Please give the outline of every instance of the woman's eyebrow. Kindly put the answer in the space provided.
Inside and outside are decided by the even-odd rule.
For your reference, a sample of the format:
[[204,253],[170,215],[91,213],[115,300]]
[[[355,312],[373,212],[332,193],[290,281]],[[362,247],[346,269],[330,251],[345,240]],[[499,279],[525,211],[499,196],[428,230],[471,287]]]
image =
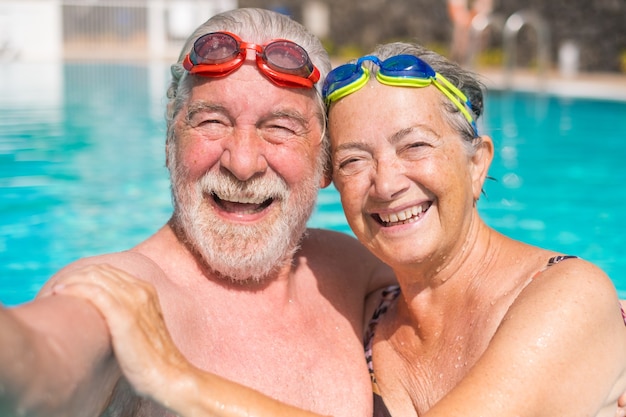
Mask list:
[[[336,151],[340,151],[346,149],[356,149],[366,151],[370,151],[368,150],[372,147],[367,144],[357,140],[352,141],[343,143],[335,148]],[[393,133],[390,137],[381,139],[382,140],[387,140],[390,144],[395,144],[401,140],[402,138],[411,133],[414,129],[414,127],[409,127],[400,130]]]
[[419,124],[417,125],[411,126],[400,130],[392,134],[388,139],[389,143],[394,144],[398,142],[403,138],[408,135],[414,132],[419,132],[435,138],[439,138],[442,136],[435,131],[427,125]]
[[370,147],[366,144],[358,141],[353,141],[349,142],[343,143],[335,148],[335,152],[337,152],[345,150],[358,150],[369,151]]
[[416,129],[412,126],[410,127],[404,128],[400,130],[395,132],[388,138],[388,142],[392,144],[396,144],[398,142],[407,135],[413,132]]

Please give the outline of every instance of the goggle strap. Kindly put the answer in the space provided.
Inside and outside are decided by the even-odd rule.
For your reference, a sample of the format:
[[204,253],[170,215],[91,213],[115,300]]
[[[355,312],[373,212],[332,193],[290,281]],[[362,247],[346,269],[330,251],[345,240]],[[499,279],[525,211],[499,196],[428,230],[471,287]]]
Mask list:
[[462,99],[463,102],[468,102],[468,100],[465,94],[449,81],[443,76],[439,73],[435,73],[436,79],[442,81],[448,89],[458,96],[458,97]]
[[473,119],[471,115],[468,111],[463,103],[444,86],[436,81],[434,81],[433,84],[452,101],[461,112],[469,123],[474,127],[474,123]]
[[[433,81],[436,87],[450,99],[457,107],[472,126],[476,132],[475,122],[472,116],[468,111],[466,106],[471,106],[465,94],[461,91],[444,77],[438,73],[436,73],[436,77]],[[442,83],[438,82],[441,81]]]

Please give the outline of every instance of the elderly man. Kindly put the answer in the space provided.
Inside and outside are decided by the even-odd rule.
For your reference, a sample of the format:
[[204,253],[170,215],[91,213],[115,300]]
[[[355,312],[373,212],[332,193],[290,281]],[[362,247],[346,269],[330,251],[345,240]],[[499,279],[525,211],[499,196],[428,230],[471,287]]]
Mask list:
[[[96,274],[93,265],[107,263],[151,283],[157,290],[168,327],[178,347],[194,365],[248,386],[300,408],[337,416],[371,416],[371,389],[362,349],[363,320],[370,317],[377,291],[392,280],[390,273],[351,237],[328,231],[305,229],[319,188],[328,184],[324,108],[315,84],[331,69],[328,57],[318,40],[287,16],[256,9],[239,9],[213,17],[192,34],[172,70],[173,80],[168,92],[166,161],[171,174],[174,212],[170,221],[147,240],[127,251],[80,260],[56,274],[45,288],[67,274]],[[135,395],[123,377],[114,356],[105,322],[91,303],[71,296],[40,297],[17,308],[0,310],[0,414],[39,416],[167,416],[167,410]]]

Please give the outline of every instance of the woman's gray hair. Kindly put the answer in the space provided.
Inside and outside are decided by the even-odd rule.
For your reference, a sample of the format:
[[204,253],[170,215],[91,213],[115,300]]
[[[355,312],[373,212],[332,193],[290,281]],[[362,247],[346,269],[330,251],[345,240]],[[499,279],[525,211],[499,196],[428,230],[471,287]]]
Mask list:
[[194,76],[190,77],[188,72],[182,67],[182,62],[193,46],[194,42],[200,37],[208,33],[219,31],[228,31],[234,33],[245,41],[259,44],[263,44],[274,39],[286,39],[296,43],[306,50],[311,60],[320,72],[320,79],[316,86],[320,110],[320,120],[323,131],[326,125],[324,105],[319,92],[324,79],[331,68],[330,58],[319,39],[311,33],[302,25],[288,16],[268,10],[253,8],[242,8],[228,11],[215,15],[196,29],[186,41],[182,49],[177,62],[171,66],[172,79],[167,92],[168,103],[166,115],[167,129],[167,143],[173,141],[173,120],[189,98]]
[[[413,55],[428,63],[435,71],[443,76],[466,95],[471,105],[468,109],[476,122],[483,113],[483,86],[474,74],[435,52],[413,43],[395,42],[378,46],[371,55],[377,56],[382,61],[390,57],[402,54]],[[470,144],[476,145],[476,134],[461,112],[453,103],[446,99],[442,101],[447,112],[449,122],[462,136]],[[366,61],[365,65],[374,72],[378,71],[378,67],[370,61]]]

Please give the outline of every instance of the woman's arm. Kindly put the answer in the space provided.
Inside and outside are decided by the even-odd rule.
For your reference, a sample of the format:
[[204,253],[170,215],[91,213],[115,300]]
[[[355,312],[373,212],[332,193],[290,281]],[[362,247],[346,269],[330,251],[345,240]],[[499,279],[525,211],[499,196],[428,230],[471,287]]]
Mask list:
[[100,310],[108,325],[115,353],[124,374],[139,394],[150,398],[183,417],[212,416],[236,417],[289,415],[295,417],[313,417],[319,415],[289,406],[266,396],[259,392],[198,369],[185,359],[174,343],[164,321],[156,291],[152,285],[136,278],[121,270],[106,264],[88,266],[88,270],[64,277],[53,288],[53,293],[76,296],[88,299]]
[[494,417],[519,416],[615,416],[619,397],[626,389],[626,328],[619,312],[619,305],[612,283],[605,274],[594,266],[582,260],[572,260],[549,269],[527,286],[509,310],[484,354],[462,381],[423,417],[430,417],[458,415]]

